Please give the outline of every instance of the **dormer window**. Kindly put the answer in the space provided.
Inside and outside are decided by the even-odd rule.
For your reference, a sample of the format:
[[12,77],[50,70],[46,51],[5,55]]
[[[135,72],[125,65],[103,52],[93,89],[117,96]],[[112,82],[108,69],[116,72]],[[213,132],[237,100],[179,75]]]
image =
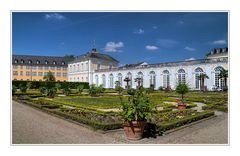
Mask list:
[[16,59],[15,58],[14,63],[18,63],[18,60]]
[[48,64],[48,62],[49,61],[45,60],[45,64]]
[[63,60],[61,64],[64,65],[65,65],[65,62]]
[[24,63],[24,60],[22,58],[21,63]]
[[41,61],[37,60],[37,64],[40,64],[40,62]]
[[53,61],[53,64],[56,65],[56,61]]
[[28,63],[31,64],[33,62],[30,60],[28,60]]

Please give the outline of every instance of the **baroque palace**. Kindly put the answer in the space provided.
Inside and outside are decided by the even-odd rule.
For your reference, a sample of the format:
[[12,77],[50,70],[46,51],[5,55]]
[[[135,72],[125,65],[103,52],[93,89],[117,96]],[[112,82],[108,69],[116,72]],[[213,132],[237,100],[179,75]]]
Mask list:
[[150,64],[143,62],[135,64],[129,64],[122,66],[118,66],[119,61],[108,55],[100,53],[94,47],[91,51],[77,57],[72,62],[68,62],[62,57],[36,56],[13,55],[13,80],[22,80],[39,81],[43,80],[43,76],[49,71],[53,72],[57,80],[61,81],[84,82],[89,82],[89,84],[101,85],[105,88],[115,88],[115,81],[119,81],[120,85],[125,88],[127,84],[124,80],[127,76],[130,80],[129,85],[133,88],[137,88],[137,82],[134,81],[135,78],[141,78],[141,85],[147,88],[153,85],[156,90],[160,87],[166,88],[167,87],[174,89],[177,83],[187,83],[192,90],[200,90],[200,81],[198,77],[202,73],[206,74],[209,78],[205,80],[204,85],[207,90],[213,90],[217,88],[222,89],[224,85],[223,79],[219,79],[219,74],[222,69],[228,69],[228,48],[219,48],[211,50],[206,56],[206,58],[196,60]]

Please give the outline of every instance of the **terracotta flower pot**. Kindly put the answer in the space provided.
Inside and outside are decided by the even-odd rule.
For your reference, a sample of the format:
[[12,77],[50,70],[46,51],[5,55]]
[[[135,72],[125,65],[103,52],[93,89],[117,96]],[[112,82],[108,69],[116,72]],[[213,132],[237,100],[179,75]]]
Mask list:
[[186,109],[187,105],[182,103],[183,104],[178,104],[178,110],[182,110]]
[[146,126],[147,122],[145,121],[133,121],[129,122],[125,122],[123,125],[124,131],[127,138],[127,139],[132,140],[138,140],[142,139],[143,134],[145,126]]

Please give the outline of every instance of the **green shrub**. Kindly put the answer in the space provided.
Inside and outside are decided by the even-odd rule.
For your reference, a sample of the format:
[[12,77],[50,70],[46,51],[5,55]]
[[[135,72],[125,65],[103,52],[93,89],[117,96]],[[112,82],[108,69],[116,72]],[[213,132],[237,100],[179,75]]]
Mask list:
[[27,89],[32,89],[33,87],[33,83],[31,81],[27,82],[27,83],[26,87],[27,85]]
[[120,86],[116,86],[115,89],[115,90],[118,94],[122,94],[122,93],[124,89]]
[[55,87],[48,87],[50,88],[46,88],[46,93],[49,98],[54,98],[56,94],[57,90]]
[[123,97],[120,97],[121,101],[121,106],[122,112],[120,113],[124,120],[125,121],[138,121],[142,120],[151,119],[154,108],[152,104],[150,103],[149,99],[146,95],[145,91],[141,89],[138,89],[135,94],[130,96],[128,99],[128,102],[124,102],[122,98]]
[[67,97],[71,92],[71,91],[69,87],[64,87],[62,90],[64,95],[65,94]]
[[77,91],[80,95],[83,91],[84,87],[85,86],[81,84],[77,86]]
[[26,84],[22,83],[19,85],[19,88],[22,93],[26,93],[27,89],[27,88]]
[[183,83],[184,84],[180,83],[179,83],[176,88],[176,92],[180,94],[181,94],[182,103],[185,103],[183,101],[184,97],[184,93],[185,94],[189,92],[189,88],[188,85]]
[[130,89],[128,89],[127,92],[128,95],[134,95],[136,92],[136,90],[132,88]]
[[62,81],[64,82],[52,81],[47,82],[45,81],[14,81],[16,80],[12,81],[12,85],[14,85],[18,88],[21,88],[19,87],[21,83],[22,85],[22,83],[26,85],[28,83],[26,82],[31,82],[32,84],[32,89],[39,89],[39,88],[44,86],[44,87],[48,85],[53,84],[54,87],[56,83],[62,84],[61,85],[62,87],[67,86],[71,89],[76,89],[78,85],[79,86],[81,83],[84,87],[84,89],[88,89],[89,87],[89,83],[85,82],[68,82]]
[[12,95],[13,95],[16,93],[17,89],[17,88],[14,84],[12,87]]
[[158,89],[160,91],[164,91],[164,89],[161,85]]
[[56,83],[55,86],[58,91],[59,91],[63,88],[62,87],[60,83]]

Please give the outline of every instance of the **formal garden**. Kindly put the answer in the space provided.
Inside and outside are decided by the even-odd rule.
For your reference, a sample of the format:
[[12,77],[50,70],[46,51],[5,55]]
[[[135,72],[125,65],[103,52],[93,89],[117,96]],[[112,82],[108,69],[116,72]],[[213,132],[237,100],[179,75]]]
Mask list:
[[124,89],[118,85],[120,83],[116,82],[116,89],[106,89],[101,86],[88,85],[88,83],[76,82],[56,82],[54,78],[50,73],[45,77],[45,81],[35,81],[30,82],[24,81],[13,81],[12,90],[13,100],[23,103],[42,110],[43,111],[53,114],[84,124],[93,129],[106,131],[115,129],[124,128],[127,138],[133,140],[141,139],[142,133],[151,127],[157,135],[160,135],[166,131],[209,117],[214,116],[214,111],[219,111],[228,112],[228,97],[227,92],[216,92],[190,91],[186,84],[179,84],[175,90],[159,88],[159,90],[154,90],[151,88],[144,88],[140,86],[136,89]]

